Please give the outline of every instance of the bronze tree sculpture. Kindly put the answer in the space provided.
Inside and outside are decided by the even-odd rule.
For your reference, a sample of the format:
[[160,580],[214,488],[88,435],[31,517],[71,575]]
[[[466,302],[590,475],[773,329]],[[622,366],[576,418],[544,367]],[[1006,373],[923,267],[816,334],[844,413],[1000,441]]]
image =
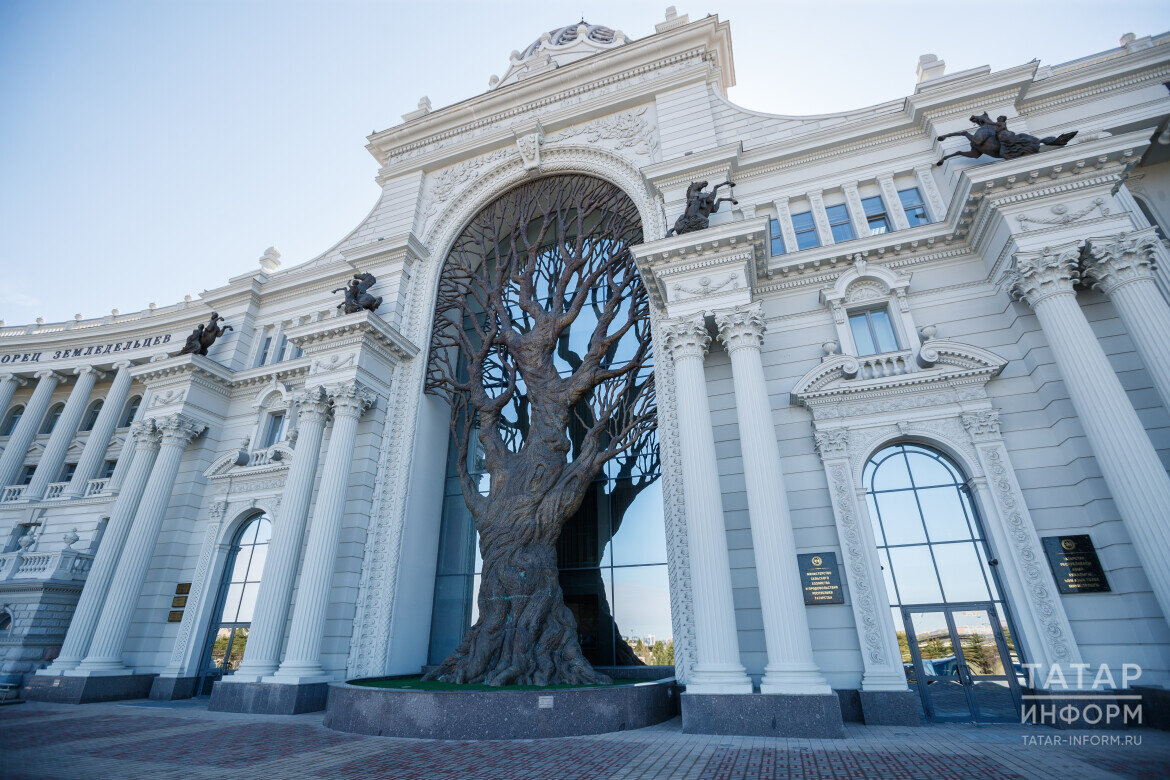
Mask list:
[[964,136],[971,144],[970,150],[953,152],[942,157],[935,165],[941,165],[947,159],[957,156],[977,158],[985,154],[989,156],[1004,159],[1014,159],[1039,152],[1042,145],[1063,147],[1076,135],[1077,131],[1068,132],[1054,137],[1039,138],[1028,134],[1009,131],[1006,126],[1007,117],[1002,115],[993,121],[985,111],[982,115],[969,117],[970,121],[979,127],[973,132],[959,131],[938,136],[937,140],[941,141],[949,137]]
[[343,310],[345,314],[357,313],[363,310],[376,311],[382,303],[382,297],[376,297],[366,292],[377,282],[376,277],[369,273],[356,273],[346,287],[333,290],[332,293],[344,291],[344,300],[336,307]]
[[[557,569],[557,544],[565,524],[579,508],[605,462],[643,448],[656,429],[656,413],[648,298],[628,248],[642,239],[640,218],[630,199],[612,184],[582,175],[556,175],[520,185],[479,211],[456,241],[447,257],[439,287],[427,375],[427,391],[446,400],[451,408],[450,426],[463,497],[479,533],[482,564],[478,619],[455,649],[429,677],[457,683],[515,684],[604,683],[610,679],[594,670],[581,651],[574,616],[565,604]],[[475,437],[490,484],[485,494],[468,464]],[[566,336],[583,347],[572,366],[558,356],[558,347]]]
[[209,348],[215,341],[227,331],[234,328],[229,325],[223,326],[219,324],[224,318],[219,316],[216,312],[212,312],[209,321],[206,325],[200,323],[187,338],[184,347],[175,355],[188,354],[195,354],[206,356]]
[[717,185],[708,193],[701,191],[708,185],[707,181],[691,182],[687,190],[686,197],[687,202],[684,212],[676,221],[673,227],[667,232],[668,236],[672,234],[680,235],[686,233],[708,228],[710,215],[717,212],[720,204],[724,202],[729,202],[735,205],[739,202],[733,198],[717,198],[717,193],[720,188],[726,186],[734,189],[735,184],[729,180]]

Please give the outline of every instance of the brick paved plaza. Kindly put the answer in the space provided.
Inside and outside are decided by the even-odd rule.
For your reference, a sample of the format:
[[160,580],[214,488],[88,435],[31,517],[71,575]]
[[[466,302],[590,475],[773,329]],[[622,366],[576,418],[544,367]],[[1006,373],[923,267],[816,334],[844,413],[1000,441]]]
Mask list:
[[723,778],[790,777],[934,778],[938,777],[1025,778],[1170,777],[1170,734],[1148,729],[1120,733],[1119,738],[1141,744],[1067,745],[1068,739],[1100,736],[1101,732],[1060,732],[1046,727],[938,725],[915,728],[847,726],[848,738],[841,740],[776,739],[682,735],[678,719],[651,728],[607,735],[533,741],[454,742],[366,737],[330,731],[322,726],[322,712],[296,716],[258,716],[207,712],[205,700],[163,705],[145,702],[75,706],[34,703],[0,707],[0,776],[7,778],[195,778],[210,777],[315,778],[623,778],[648,777]]

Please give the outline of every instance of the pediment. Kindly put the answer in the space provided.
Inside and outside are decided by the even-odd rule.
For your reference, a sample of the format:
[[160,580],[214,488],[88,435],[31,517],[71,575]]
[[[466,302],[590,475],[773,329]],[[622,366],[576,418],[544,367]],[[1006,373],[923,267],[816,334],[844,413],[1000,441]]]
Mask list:
[[933,339],[923,344],[916,354],[910,350],[867,356],[862,358],[838,354],[826,356],[821,363],[800,378],[791,391],[791,403],[810,407],[860,397],[888,396],[919,393],[929,388],[948,387],[974,384],[980,388],[1002,371],[1008,361],[980,347],[942,339]]
[[294,450],[285,443],[279,443],[266,449],[253,451],[235,450],[224,453],[216,457],[209,468],[204,473],[204,477],[213,481],[237,477],[254,475],[287,470],[293,458]]

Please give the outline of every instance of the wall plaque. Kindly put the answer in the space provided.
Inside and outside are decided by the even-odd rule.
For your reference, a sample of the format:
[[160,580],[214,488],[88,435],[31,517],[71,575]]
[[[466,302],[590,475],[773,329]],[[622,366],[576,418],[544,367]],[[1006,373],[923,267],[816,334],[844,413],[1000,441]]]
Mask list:
[[171,607],[174,609],[180,609],[185,607],[187,600],[188,596],[176,596],[172,598],[172,603]]
[[169,611],[167,622],[172,623],[177,623],[182,621],[183,617],[183,610]]
[[1111,590],[1090,536],[1086,535],[1042,537],[1042,542],[1060,594],[1069,594],[1107,592]]
[[191,583],[180,583],[176,585],[175,593],[178,595],[186,595],[190,593]]
[[835,552],[820,552],[821,553],[798,554],[798,559],[805,605],[844,604],[844,599]]

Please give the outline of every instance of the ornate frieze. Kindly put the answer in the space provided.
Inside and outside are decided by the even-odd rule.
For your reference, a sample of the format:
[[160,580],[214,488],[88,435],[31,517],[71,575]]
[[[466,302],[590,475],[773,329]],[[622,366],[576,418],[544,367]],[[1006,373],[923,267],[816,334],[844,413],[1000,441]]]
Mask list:
[[1094,211],[1099,211],[1101,216],[1108,216],[1110,212],[1109,208],[1105,206],[1105,198],[1096,196],[1091,203],[1084,207],[1072,212],[1066,204],[1060,204],[1050,207],[1049,212],[1054,216],[1044,217],[1022,214],[1015,216],[1021,231],[1027,232],[1035,226],[1063,226],[1082,219]]

